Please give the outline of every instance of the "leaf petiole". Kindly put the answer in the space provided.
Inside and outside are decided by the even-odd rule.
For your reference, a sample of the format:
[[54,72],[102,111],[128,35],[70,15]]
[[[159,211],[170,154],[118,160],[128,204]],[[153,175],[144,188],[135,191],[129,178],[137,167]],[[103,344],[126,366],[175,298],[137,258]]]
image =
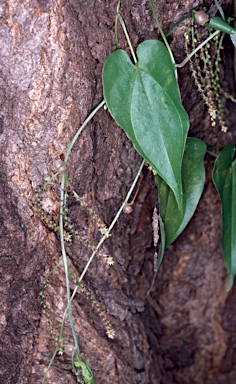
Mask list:
[[[149,0],[149,2],[153,15],[154,18],[156,22],[160,32],[163,40],[165,44],[171,58],[172,62],[174,66],[174,67],[176,67],[175,62],[175,60],[172,52],[168,42],[166,38],[166,36],[163,31],[160,24],[159,20],[155,11],[152,0]],[[176,68],[175,68],[175,72],[176,80],[178,79],[178,76]]]
[[[124,32],[126,38],[131,52],[131,54],[133,58],[133,60],[135,64],[137,63],[137,59],[134,52],[129,36],[124,22],[121,16],[120,15],[119,13],[117,16],[120,23]],[[118,41],[118,38],[117,39]]]

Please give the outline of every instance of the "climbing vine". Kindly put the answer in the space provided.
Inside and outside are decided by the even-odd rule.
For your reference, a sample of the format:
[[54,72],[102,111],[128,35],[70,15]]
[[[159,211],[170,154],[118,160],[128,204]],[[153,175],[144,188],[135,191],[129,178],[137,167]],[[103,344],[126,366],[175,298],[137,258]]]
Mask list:
[[[158,206],[154,210],[153,221],[155,253],[154,258],[154,276],[148,295],[152,288],[166,248],[177,238],[187,225],[195,211],[203,190],[205,179],[204,158],[207,148],[204,142],[196,138],[188,138],[189,122],[188,116],[182,104],[177,78],[177,68],[183,66],[189,61],[192,74],[198,89],[208,108],[213,127],[218,121],[223,132],[227,131],[221,97],[223,93],[219,79],[220,72],[219,66],[223,37],[220,32],[231,34],[234,44],[236,31],[229,24],[217,0],[215,2],[221,17],[210,18],[201,10],[195,10],[182,19],[189,17],[190,21],[185,34],[185,46],[187,57],[182,64],[176,64],[165,35],[162,30],[151,0],[150,6],[164,41],[148,40],[141,43],[134,52],[125,24],[120,14],[120,1],[118,1],[115,23],[115,34],[117,49],[109,55],[104,64],[102,75],[104,99],[88,117],[75,135],[66,152],[64,161],[59,164],[58,171],[41,188],[36,198],[36,207],[39,215],[44,224],[60,236],[62,259],[59,263],[45,278],[43,288],[41,292],[43,311],[46,317],[46,321],[56,344],[55,350],[42,382],[45,383],[48,372],[56,355],[62,353],[66,342],[63,338],[64,321],[68,313],[74,344],[72,351],[72,369],[79,383],[95,383],[95,379],[90,368],[81,355],[74,324],[71,303],[78,290],[84,295],[100,318],[108,337],[114,338],[115,332],[105,312],[94,296],[82,281],[93,259],[97,255],[109,266],[115,264],[112,256],[104,253],[101,248],[130,198],[143,167],[145,161],[149,164],[158,187]],[[80,134],[98,110],[104,106],[119,126],[123,129],[143,159],[134,181],[125,199],[110,226],[106,227],[94,209],[83,197],[78,195],[68,179],[67,166],[71,151]],[[216,160],[213,173],[213,180],[220,195],[223,209],[223,246],[229,277],[228,290],[232,287],[236,270],[236,211],[235,196],[236,192],[235,153],[235,146],[232,144],[223,150]],[[62,319],[60,333],[56,335],[45,300],[47,284],[53,271],[62,264],[64,268],[67,293],[67,307]],[[91,217],[102,236],[97,246],[77,230],[70,218],[67,203],[69,193]],[[64,242],[70,242],[77,239],[93,252],[81,275],[77,276],[69,266]],[[58,215],[53,215],[54,207],[46,191],[60,180],[60,197],[58,201]],[[122,26],[131,51],[131,57],[119,47],[117,23]],[[208,36],[203,42],[199,41],[201,35],[196,24],[197,20],[201,28],[207,28]],[[76,285],[71,296],[71,280]],[[226,221],[230,215],[230,225]]]

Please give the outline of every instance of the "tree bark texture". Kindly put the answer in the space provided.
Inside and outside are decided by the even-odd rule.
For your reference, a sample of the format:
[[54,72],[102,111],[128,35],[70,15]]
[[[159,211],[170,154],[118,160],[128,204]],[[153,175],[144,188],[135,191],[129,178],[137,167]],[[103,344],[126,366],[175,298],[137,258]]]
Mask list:
[[[0,374],[0,383],[19,384],[40,383],[56,345],[42,311],[40,294],[44,277],[61,259],[59,235],[43,225],[35,209],[35,199],[39,189],[56,171],[56,164],[65,153],[71,139],[90,112],[103,99],[101,76],[104,60],[115,48],[114,25],[117,2],[112,0],[7,0],[0,3],[0,101],[1,179],[0,190],[1,212],[1,255]],[[166,252],[153,292],[145,301],[145,296],[153,277],[152,212],[157,200],[157,192],[151,172],[145,169],[138,184],[138,193],[130,216],[123,213],[102,250],[114,258],[116,265],[108,267],[98,255],[93,261],[84,279],[85,286],[106,313],[116,333],[115,340],[108,340],[103,324],[88,300],[79,291],[73,302],[73,312],[81,353],[92,368],[97,384],[158,384],[186,383],[213,384],[232,383],[236,381],[235,351],[236,345],[235,289],[226,294],[227,279],[221,246],[220,219],[220,203],[211,181],[212,159],[206,156],[207,177],[204,193],[196,213],[186,230]],[[110,224],[122,202],[142,161],[124,134],[105,110],[100,110],[82,134],[71,155],[68,167],[70,181],[79,195],[84,197],[106,225]],[[226,112],[231,130],[226,134],[211,128],[208,116],[187,67],[179,71],[181,94],[191,122],[190,135],[206,140],[207,145],[224,145],[234,141],[235,113],[227,103]],[[160,38],[147,1],[123,0],[121,10],[135,49],[145,39]],[[67,304],[64,271],[60,266],[51,276],[46,288],[46,305],[54,331],[58,333],[62,316]],[[160,1],[153,2],[164,32],[200,2],[194,1]],[[76,201],[69,197],[69,216],[74,225],[95,246],[99,240],[99,234],[91,217]],[[48,384],[76,383],[76,378],[71,369],[70,354],[69,350],[62,356],[57,356],[47,378]],[[78,238],[66,248],[71,269],[79,276],[92,253]],[[183,23],[174,32],[170,41],[177,63],[184,58],[184,33],[187,23]],[[58,215],[59,185],[56,179],[43,195],[44,202],[53,201],[53,214]],[[231,69],[222,73],[226,87],[232,87],[232,60],[229,53],[225,62]],[[64,339],[69,344],[73,343],[68,320],[65,326]],[[119,27],[120,47],[127,49],[127,43]]]

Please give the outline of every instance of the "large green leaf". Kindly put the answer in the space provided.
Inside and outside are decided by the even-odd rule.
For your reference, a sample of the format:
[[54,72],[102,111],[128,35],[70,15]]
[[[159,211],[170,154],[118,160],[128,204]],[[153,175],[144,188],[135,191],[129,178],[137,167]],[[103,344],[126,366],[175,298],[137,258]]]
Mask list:
[[104,65],[103,72],[103,81],[104,97],[108,108],[115,121],[123,128],[138,152],[142,155],[158,174],[171,187],[180,208],[182,203],[181,165],[189,124],[187,115],[182,105],[173,66],[168,52],[163,43],[155,40],[149,40],[140,44],[137,50],[138,62],[134,65],[124,50],[118,50],[109,55]]
[[164,180],[157,176],[156,179],[158,185],[159,207],[160,215],[164,223],[165,233],[165,247],[171,244],[180,234],[184,229],[190,220],[196,208],[203,190],[205,179],[204,158],[206,151],[206,147],[205,143],[195,138],[188,138],[186,144],[183,160],[182,169],[183,199],[183,205],[181,211],[178,206],[174,194]]
[[235,152],[235,147],[232,143],[224,149],[216,159],[212,175],[213,181],[220,196],[222,205],[222,237],[224,256],[229,277],[228,291],[232,287],[236,271],[236,160],[234,160]]

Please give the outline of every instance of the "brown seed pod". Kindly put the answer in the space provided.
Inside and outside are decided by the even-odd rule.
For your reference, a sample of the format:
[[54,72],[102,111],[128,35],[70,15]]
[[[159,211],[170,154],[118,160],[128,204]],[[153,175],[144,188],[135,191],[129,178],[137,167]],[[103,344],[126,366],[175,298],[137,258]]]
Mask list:
[[209,16],[203,11],[196,11],[194,17],[195,15],[195,19],[198,24],[203,26],[204,25],[209,21]]
[[159,216],[157,210],[157,209],[155,206],[153,213],[152,221],[153,233],[153,238],[154,246],[156,247],[158,243],[159,237]]
[[67,355],[72,356],[74,350],[74,346],[69,344],[65,344],[67,345],[64,345],[64,351]]
[[132,204],[127,204],[123,207],[123,211],[125,214],[129,214],[132,213],[133,209],[131,205]]

